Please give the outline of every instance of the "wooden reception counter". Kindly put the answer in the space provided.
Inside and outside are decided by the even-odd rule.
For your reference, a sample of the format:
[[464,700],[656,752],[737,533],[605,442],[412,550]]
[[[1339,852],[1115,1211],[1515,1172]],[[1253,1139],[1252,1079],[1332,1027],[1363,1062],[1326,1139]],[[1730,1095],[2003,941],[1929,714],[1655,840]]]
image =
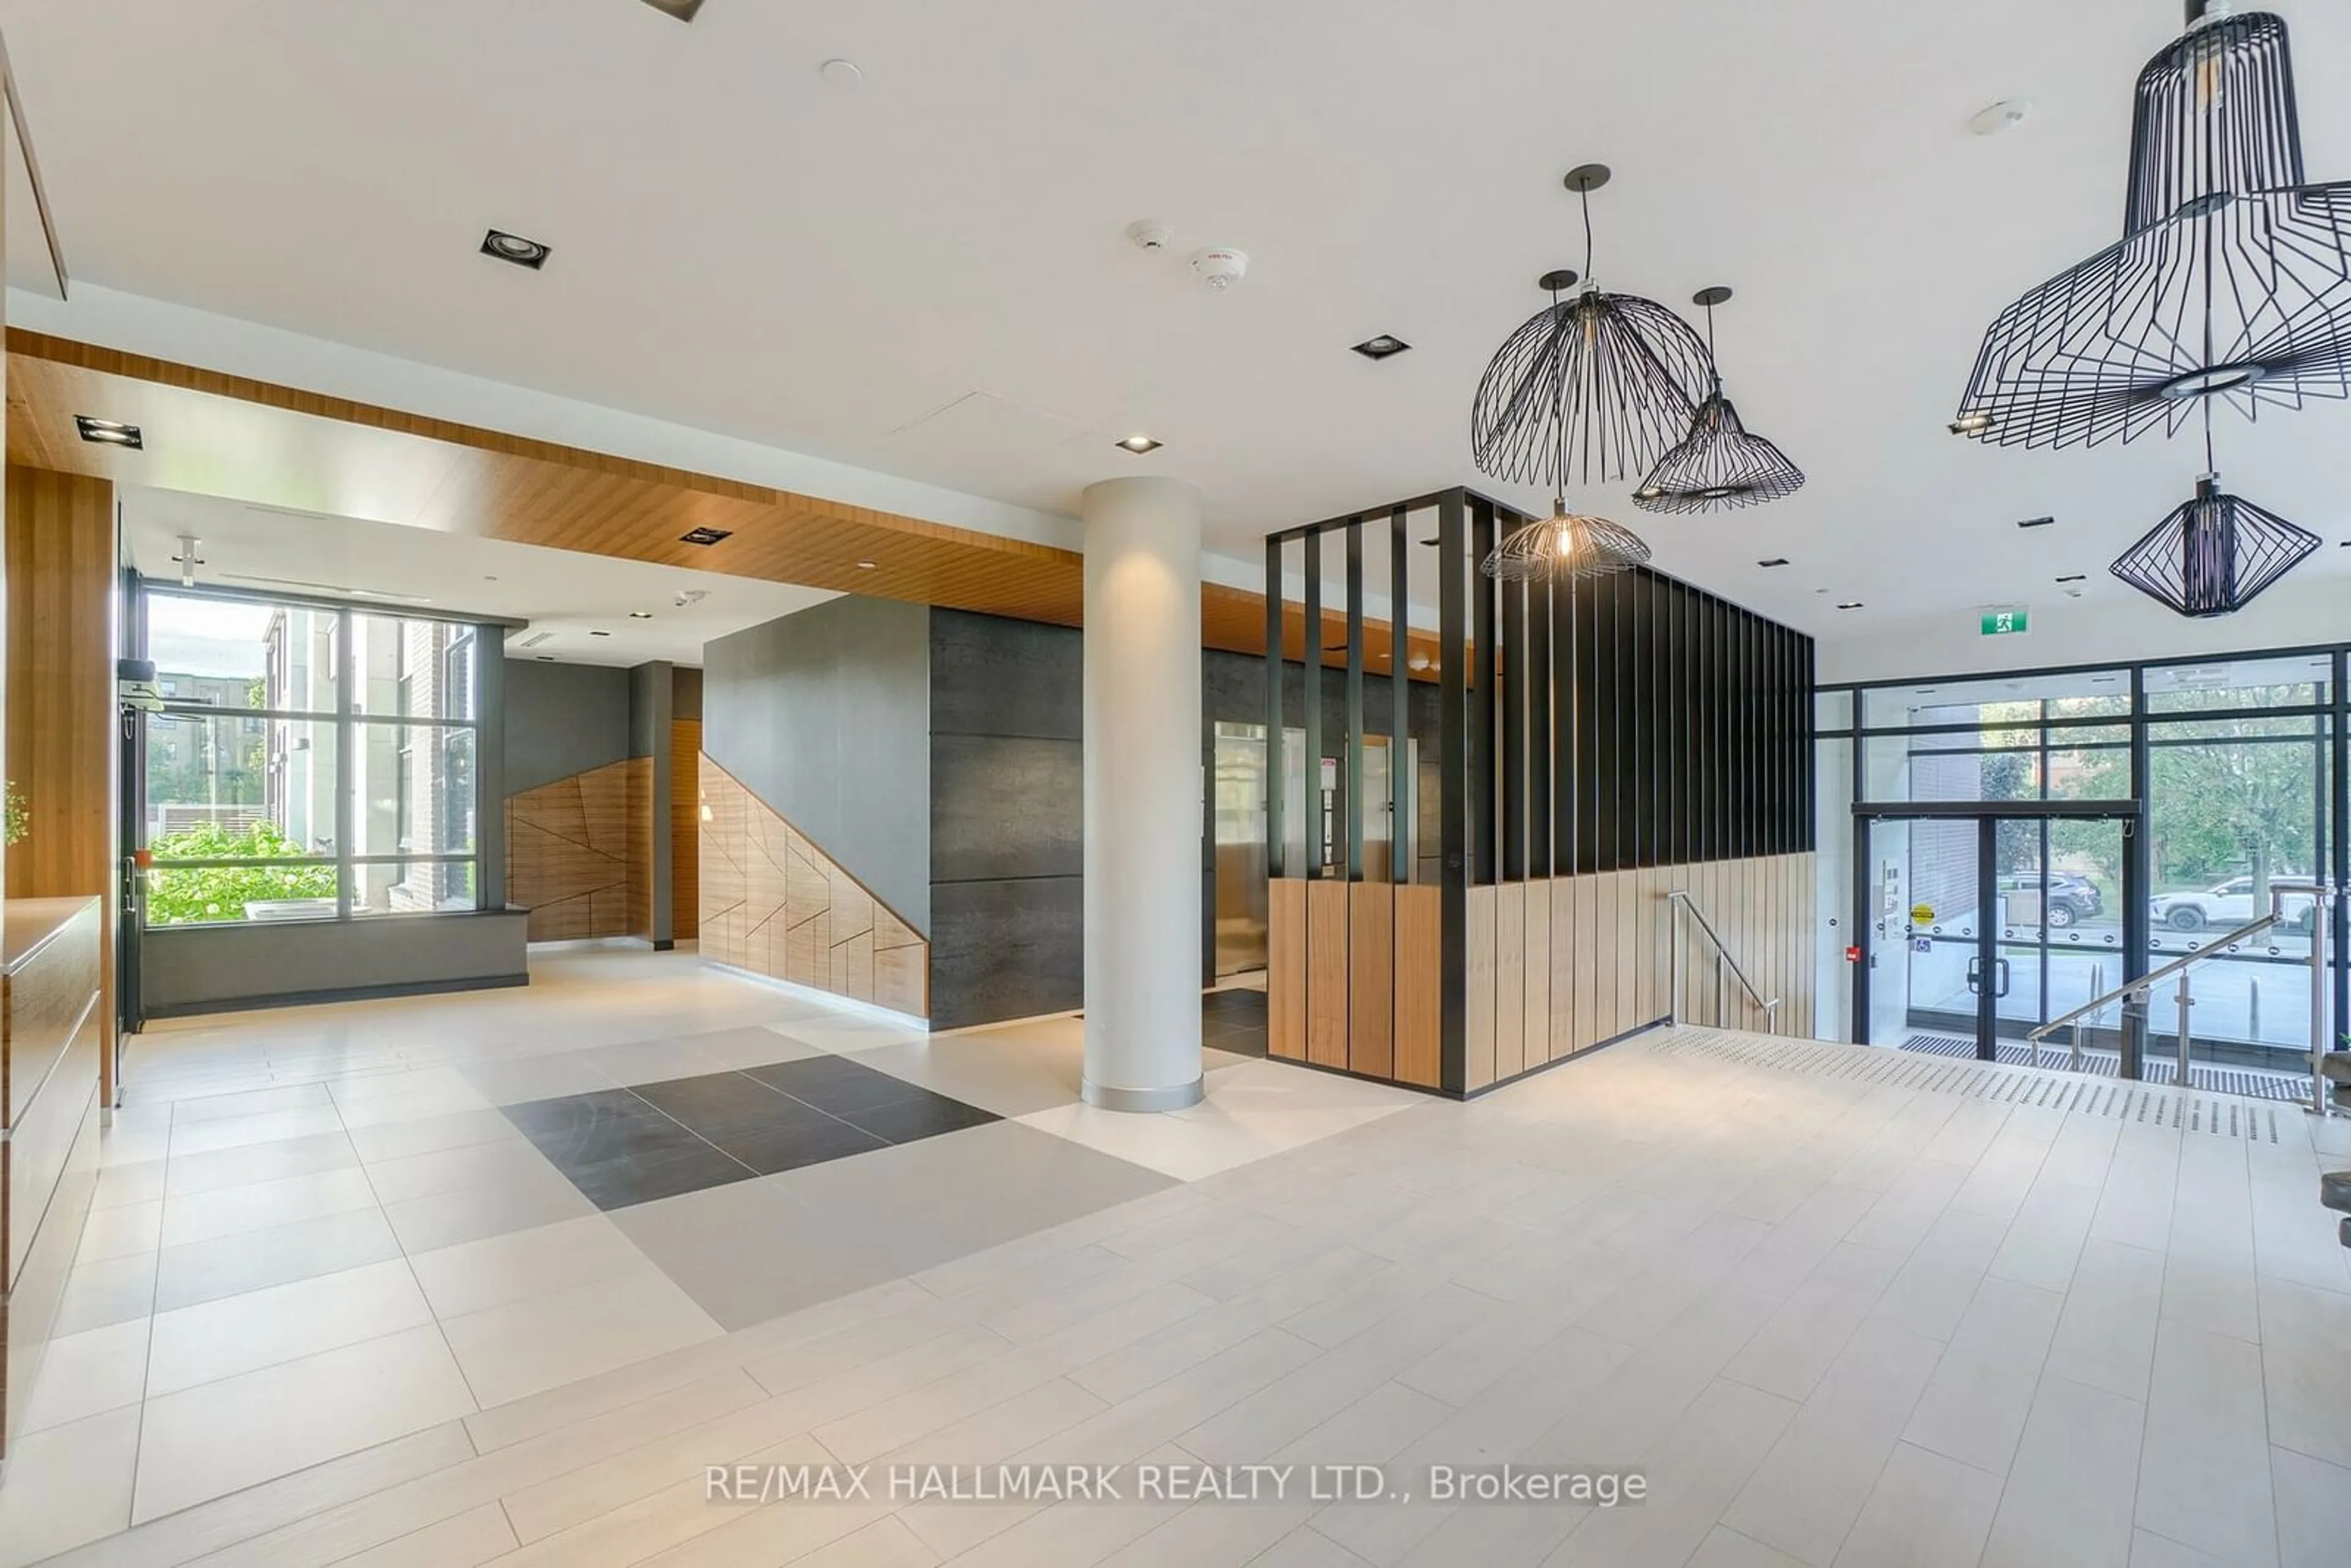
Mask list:
[[1,1457],[20,1424],[95,1186],[98,1142],[99,1062],[102,1038],[100,906],[98,898],[7,899],[0,946],[0,1260],[5,1260],[5,1293],[0,1293]]

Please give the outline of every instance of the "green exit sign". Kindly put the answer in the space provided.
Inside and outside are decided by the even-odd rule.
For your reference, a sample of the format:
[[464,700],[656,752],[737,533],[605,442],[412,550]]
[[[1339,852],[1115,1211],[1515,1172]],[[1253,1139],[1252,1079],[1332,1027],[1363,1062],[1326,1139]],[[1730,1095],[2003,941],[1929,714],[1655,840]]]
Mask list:
[[2024,608],[1983,611],[1980,619],[1980,634],[1986,636],[2025,633],[2029,632],[2029,614]]

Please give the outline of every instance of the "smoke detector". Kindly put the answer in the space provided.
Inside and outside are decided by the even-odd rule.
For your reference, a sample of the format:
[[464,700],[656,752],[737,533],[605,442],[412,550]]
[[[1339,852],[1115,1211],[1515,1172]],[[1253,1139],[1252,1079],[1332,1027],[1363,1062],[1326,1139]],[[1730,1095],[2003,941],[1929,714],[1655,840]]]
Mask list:
[[1190,266],[1211,290],[1222,291],[1245,277],[1249,259],[1244,252],[1230,247],[1208,247],[1194,253]]
[[1147,252],[1162,251],[1171,244],[1174,236],[1172,228],[1166,224],[1155,220],[1139,219],[1128,225],[1125,232],[1128,238],[1138,247]]

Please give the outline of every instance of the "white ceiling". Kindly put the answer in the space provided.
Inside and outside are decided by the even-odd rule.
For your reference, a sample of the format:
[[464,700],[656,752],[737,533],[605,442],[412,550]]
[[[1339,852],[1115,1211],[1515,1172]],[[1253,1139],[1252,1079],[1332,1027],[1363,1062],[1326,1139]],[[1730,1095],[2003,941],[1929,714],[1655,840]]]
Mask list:
[[[713,0],[685,26],[633,0],[510,4],[0,0],[0,16],[73,277],[1040,508],[1069,512],[1086,482],[1141,471],[1188,477],[1210,497],[1213,549],[1249,561],[1267,530],[1469,479],[1466,408],[1488,354],[1540,301],[1533,277],[1583,257],[1565,168],[1599,159],[1618,176],[1595,200],[1602,279],[1675,304],[1718,281],[1740,290],[1719,321],[1729,392],[1812,476],[1806,490],[1774,507],[1682,521],[1638,514],[1622,485],[1576,497],[1642,528],[1665,567],[1823,635],[1902,643],[1907,627],[1971,627],[1977,605],[2031,603],[2038,624],[2082,636],[2136,598],[2104,566],[2190,491],[2201,454],[2158,439],[2084,455],[1991,451],[1945,434],[1984,325],[2013,296],[2118,237],[2133,77],[2179,28],[2179,0],[1975,0],[1966,5],[1549,0],[1011,0],[955,6],[903,0]],[[2232,488],[2328,536],[2304,576],[2351,579],[2350,404],[2325,403],[2252,427],[2224,421],[2220,457]],[[2351,179],[2351,8],[2278,0],[2294,29],[2310,175]],[[1208,243],[1249,251],[1249,280],[1220,297],[1192,281],[1183,256]],[[553,245],[536,276],[475,254],[493,224]],[[2038,106],[2022,129],[1980,140],[1963,123],[2005,97]],[[1144,215],[1175,227],[1172,251],[1145,256],[1122,235]],[[1378,330],[1416,345],[1381,365],[1345,351]],[[1168,444],[1140,460],[1109,444],[1137,429]],[[817,75],[837,55],[866,71],[847,91]],[[2257,605],[2229,629],[2244,646],[2264,641]],[[2087,572],[2079,601],[2051,580]]]
[[[622,667],[657,659],[699,666],[704,643],[835,597],[831,591],[390,524],[258,507],[207,497],[133,486],[121,490],[126,558],[142,575],[167,581],[179,580],[180,534],[198,536],[199,583],[256,591],[360,599],[392,615],[406,608],[527,621],[528,627],[507,634],[509,655]],[[683,607],[674,601],[687,592],[705,596]]]

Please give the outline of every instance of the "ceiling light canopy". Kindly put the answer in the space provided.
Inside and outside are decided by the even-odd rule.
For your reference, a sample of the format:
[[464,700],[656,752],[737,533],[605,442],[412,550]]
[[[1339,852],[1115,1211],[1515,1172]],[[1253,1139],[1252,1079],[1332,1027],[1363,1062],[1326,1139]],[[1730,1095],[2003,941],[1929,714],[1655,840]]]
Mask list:
[[2199,480],[2195,497],[2172,512],[2109,568],[2115,576],[2187,617],[2202,618],[2228,614],[2241,609],[2319,547],[2320,538],[2279,516],[2219,489],[2217,475]]
[[1371,361],[1380,361],[1408,350],[1412,346],[1394,334],[1377,334],[1351,347],[1353,351]]
[[[713,546],[731,537],[731,531],[707,527],[698,527],[681,536],[681,542],[702,547]],[[688,602],[682,597],[679,603]],[[701,594],[697,593],[694,597],[700,598]]]
[[1593,163],[1570,172],[1564,183],[1583,202],[1587,256],[1580,288],[1574,271],[1556,270],[1538,280],[1554,300],[1506,340],[1487,368],[1472,404],[1471,453],[1479,469],[1500,480],[1552,486],[1645,475],[1690,428],[1699,391],[1712,383],[1712,366],[1705,344],[1681,317],[1650,299],[1603,291],[1592,278],[1589,196],[1611,178],[1607,168]]
[[1747,430],[1723,391],[1713,350],[1713,308],[1733,297],[1729,287],[1716,286],[1700,291],[1692,301],[1706,309],[1708,393],[1696,410],[1687,435],[1662,458],[1633,498],[1644,509],[1670,514],[1705,513],[1765,504],[1791,496],[1805,483],[1805,476],[1773,443]]
[[2199,406],[2223,399],[2250,418],[2264,404],[2297,408],[2305,397],[2351,397],[2351,183],[2305,183],[2286,23],[2267,12],[2238,15],[2218,0],[2209,0],[2185,34],[2147,63],[2137,89],[2123,240],[2023,296],[1991,325],[1952,431],[1999,444],[2054,447],[2132,439],[2158,427],[2174,434]]
[[1600,577],[1644,564],[1651,559],[1651,549],[1631,530],[1604,518],[1569,513],[1563,500],[1555,500],[1552,517],[1528,521],[1516,529],[1479,564],[1487,576],[1507,581],[1525,581],[1550,577],[1584,579]]
[[1146,455],[1162,447],[1165,444],[1144,434],[1138,433],[1118,441],[1115,444],[1131,454],[1138,455]]

